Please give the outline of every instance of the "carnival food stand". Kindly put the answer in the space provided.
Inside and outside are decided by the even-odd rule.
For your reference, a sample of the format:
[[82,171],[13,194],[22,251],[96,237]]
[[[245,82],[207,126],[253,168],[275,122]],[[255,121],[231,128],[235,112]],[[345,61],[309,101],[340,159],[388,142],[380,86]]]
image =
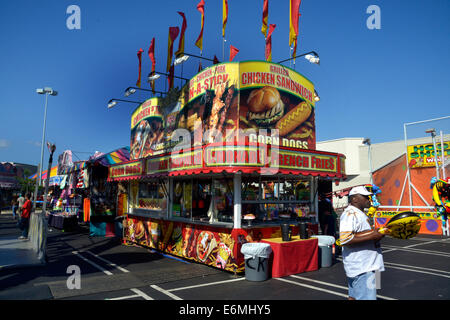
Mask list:
[[[124,241],[152,248],[232,272],[244,272],[245,262],[240,250],[243,243],[256,241],[270,241],[281,237],[280,223],[293,224],[295,234],[299,218],[309,223],[310,229],[317,233],[317,199],[319,180],[331,182],[345,178],[345,157],[341,154],[315,150],[314,88],[312,83],[296,71],[277,64],[257,61],[216,64],[198,73],[174,96],[163,98],[151,98],[139,106],[131,116],[131,129],[130,161],[109,167],[108,181],[120,183],[126,192],[126,200],[118,206],[125,208]],[[310,256],[298,257],[317,261],[317,239],[310,239],[305,242],[312,248]],[[305,263],[304,271],[310,267],[317,269],[317,263]]]

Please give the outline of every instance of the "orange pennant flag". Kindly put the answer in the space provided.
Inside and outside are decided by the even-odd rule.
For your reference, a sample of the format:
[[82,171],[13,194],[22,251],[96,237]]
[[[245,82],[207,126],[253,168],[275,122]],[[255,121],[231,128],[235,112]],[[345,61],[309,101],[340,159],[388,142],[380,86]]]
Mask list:
[[266,61],[271,62],[272,60],[272,47],[271,36],[276,26],[275,24],[270,24],[269,29],[268,36],[266,37],[265,56]]
[[239,51],[238,49],[231,45],[230,46],[230,60],[231,62]]
[[202,50],[203,46],[203,39],[204,21],[204,7],[205,3],[204,0],[200,0],[200,1],[197,5],[197,9],[201,14],[201,30],[199,35],[195,43],[196,46]]
[[223,9],[222,30],[222,34],[224,38],[225,36],[225,30],[227,22],[228,16],[228,0],[223,0]]
[[144,49],[140,48],[137,54],[139,62],[139,72],[138,79],[136,83],[136,84],[140,89],[141,83],[141,68],[142,62],[141,57],[143,50]]
[[268,0],[264,0],[263,7],[262,23],[262,27],[261,30],[265,38],[266,36],[267,38],[268,20]]
[[179,28],[177,27],[169,27],[168,47],[167,64],[166,68],[166,72],[169,72],[172,62],[173,48],[173,44],[175,40],[179,33]]
[[185,14],[182,12],[178,12],[178,14],[182,16],[183,20],[182,24],[180,37],[179,42],[178,50],[175,52],[175,56],[179,55],[179,54],[184,52],[185,44],[185,31],[187,27],[187,24]]

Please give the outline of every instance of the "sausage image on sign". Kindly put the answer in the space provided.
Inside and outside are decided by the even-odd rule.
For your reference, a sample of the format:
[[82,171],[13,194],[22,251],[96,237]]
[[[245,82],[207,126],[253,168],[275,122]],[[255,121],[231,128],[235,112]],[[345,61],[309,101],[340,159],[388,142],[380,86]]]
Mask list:
[[312,112],[312,107],[308,103],[303,101],[296,106],[281,118],[276,124],[275,128],[279,130],[279,135],[284,136],[288,134],[308,119]]

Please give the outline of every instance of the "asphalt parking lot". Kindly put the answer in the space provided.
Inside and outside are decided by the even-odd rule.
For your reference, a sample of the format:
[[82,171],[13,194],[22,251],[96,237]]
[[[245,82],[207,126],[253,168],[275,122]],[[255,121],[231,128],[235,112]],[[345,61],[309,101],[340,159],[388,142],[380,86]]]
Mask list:
[[[112,238],[89,237],[88,229],[82,227],[78,232],[66,233],[56,230],[49,231],[48,241],[48,264],[44,266],[0,270],[0,300],[20,299],[35,300],[115,300],[122,301],[147,300],[230,301],[259,301],[263,302],[278,301],[347,300],[347,285],[342,262],[338,256],[331,267],[281,278],[271,278],[262,282],[247,281],[244,275],[236,275],[213,268],[172,257],[141,247],[123,245],[118,239]],[[385,267],[379,282],[378,300],[450,300],[450,240],[446,237],[420,235],[414,239],[402,240],[385,237],[382,244]],[[11,235],[15,232],[13,219],[3,214],[0,218],[1,229],[3,233],[7,230]],[[78,270],[80,276],[78,284],[72,276],[77,273],[72,270]]]

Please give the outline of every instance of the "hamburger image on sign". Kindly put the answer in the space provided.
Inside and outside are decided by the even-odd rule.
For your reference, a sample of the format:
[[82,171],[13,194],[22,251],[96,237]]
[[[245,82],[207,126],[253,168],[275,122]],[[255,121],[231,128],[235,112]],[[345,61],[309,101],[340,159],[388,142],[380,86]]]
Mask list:
[[259,89],[256,89],[251,92],[247,100],[248,109],[247,118],[249,121],[253,121],[259,126],[268,126],[273,125],[283,116],[284,112],[284,104],[282,100],[279,91],[275,88],[266,86]]

